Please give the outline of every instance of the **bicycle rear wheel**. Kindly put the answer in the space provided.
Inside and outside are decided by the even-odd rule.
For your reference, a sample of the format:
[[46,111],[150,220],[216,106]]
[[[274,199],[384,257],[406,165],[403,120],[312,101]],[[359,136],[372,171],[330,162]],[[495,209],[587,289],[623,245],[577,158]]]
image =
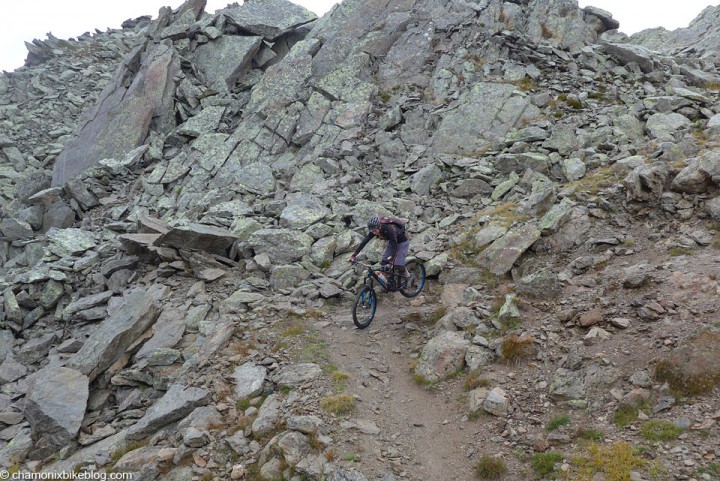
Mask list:
[[405,267],[409,273],[409,276],[407,280],[403,279],[405,281],[405,285],[399,289],[403,296],[410,298],[417,296],[423,289],[426,279],[426,272],[423,263],[416,259],[413,259],[407,263]]
[[369,326],[373,319],[377,308],[377,296],[375,290],[368,286],[364,286],[357,294],[355,302],[353,306],[353,320],[355,324],[359,329],[363,329]]

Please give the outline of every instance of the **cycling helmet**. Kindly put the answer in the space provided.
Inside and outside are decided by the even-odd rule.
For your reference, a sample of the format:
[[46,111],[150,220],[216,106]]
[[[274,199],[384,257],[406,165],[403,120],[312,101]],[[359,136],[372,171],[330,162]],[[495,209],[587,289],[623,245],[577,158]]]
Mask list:
[[372,231],[373,230],[378,229],[380,226],[380,219],[378,215],[377,214],[373,214],[369,219],[367,223],[368,229]]

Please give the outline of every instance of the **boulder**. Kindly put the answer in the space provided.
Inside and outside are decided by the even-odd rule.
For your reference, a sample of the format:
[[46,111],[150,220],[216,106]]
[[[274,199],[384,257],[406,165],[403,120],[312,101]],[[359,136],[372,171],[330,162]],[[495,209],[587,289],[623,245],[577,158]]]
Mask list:
[[330,212],[320,200],[315,197],[306,194],[298,193],[293,194],[289,194],[286,198],[287,205],[280,215],[280,225],[286,228],[296,230],[302,230],[319,221],[326,217]]
[[254,250],[256,254],[267,254],[272,261],[277,264],[284,264],[294,262],[299,260],[304,256],[309,254],[314,241],[312,237],[304,233],[288,229],[261,229],[254,232],[249,238],[248,243]]
[[283,265],[281,266],[275,266],[271,268],[270,283],[271,288],[276,291],[278,290],[296,287],[302,283],[306,279],[310,276],[310,272],[299,265]]
[[140,349],[135,355],[135,360],[140,360],[148,358],[158,351],[174,347],[180,341],[185,330],[186,320],[182,312],[178,309],[170,307],[165,307],[160,314],[153,326],[153,335]]
[[151,120],[158,129],[167,132],[174,126],[174,113],[172,97],[166,94],[175,90],[175,79],[180,77],[180,61],[174,47],[165,43],[152,44],[150,39],[146,39],[128,54],[94,107],[83,116],[75,132],[75,137],[69,141],[54,163],[52,185],[58,186],[73,178],[87,168],[96,164],[100,159],[113,158],[123,158],[129,152],[140,146],[147,136]]
[[272,379],[281,387],[296,387],[312,380],[318,377],[322,374],[322,370],[317,364],[311,363],[303,363],[299,364],[294,364],[282,367]]
[[89,380],[87,376],[76,370],[63,367],[50,366],[44,368],[32,375],[24,408],[24,414],[30,424],[36,448],[45,455],[55,453],[74,439],[78,433],[84,417],[89,395]]
[[237,80],[241,78],[251,67],[251,60],[258,51],[262,43],[262,38],[258,36],[223,35],[197,47],[192,55],[193,63],[203,74],[207,86],[225,92],[232,88]]
[[637,64],[643,72],[648,73],[653,71],[655,67],[654,57],[656,56],[652,51],[643,46],[626,43],[621,44],[619,43],[605,42],[602,47],[603,52],[617,59],[622,65],[626,65],[632,62]]
[[299,26],[309,23],[317,18],[315,14],[301,6],[286,0],[249,0],[238,6],[226,8],[217,13],[224,15],[229,23],[238,27],[243,30],[262,37],[270,41],[274,40],[286,33]]
[[197,407],[207,405],[211,398],[211,393],[204,388],[186,387],[179,384],[173,384],[163,397],[154,404],[137,423],[128,430],[127,436],[128,440],[137,440],[145,438],[165,426],[181,419],[188,415]]
[[158,301],[167,295],[167,286],[154,285],[149,288],[137,288],[123,297],[123,304],[113,311],[109,318],[102,322],[98,328],[85,342],[83,346],[68,362],[68,367],[75,369],[88,376],[91,381],[113,364],[138,337],[149,328],[156,319],[159,313]]
[[185,226],[172,227],[168,232],[160,235],[154,242],[154,246],[161,246],[172,247],[180,249],[199,250],[227,257],[230,246],[238,239],[229,231],[218,227],[192,223]]
[[503,237],[495,241],[479,255],[477,260],[480,265],[496,275],[503,275],[511,270],[516,260],[536,241],[540,238],[540,231],[534,223],[529,223],[524,225],[510,229]]
[[274,429],[281,416],[281,411],[280,411],[282,404],[278,395],[279,394],[272,394],[267,397],[260,408],[257,416],[252,425],[252,432],[256,435],[261,435]]
[[265,367],[257,365],[249,361],[244,364],[236,368],[233,374],[236,383],[235,396],[239,399],[255,397],[261,393],[263,389],[265,379],[268,371]]
[[422,351],[415,370],[417,375],[430,382],[436,382],[442,380],[459,371],[464,365],[466,352],[471,343],[464,339],[464,332],[444,331],[430,340],[424,347]]
[[82,254],[88,250],[95,248],[97,244],[94,237],[93,233],[87,230],[75,228],[63,228],[65,229],[52,228],[45,234],[50,241],[50,248],[51,252],[61,257],[77,256]]

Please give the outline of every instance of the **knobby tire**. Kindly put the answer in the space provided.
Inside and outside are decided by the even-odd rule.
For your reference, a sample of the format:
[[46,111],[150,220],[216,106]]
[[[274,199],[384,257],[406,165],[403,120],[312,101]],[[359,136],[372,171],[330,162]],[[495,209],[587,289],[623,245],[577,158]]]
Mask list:
[[373,319],[377,308],[377,295],[374,289],[368,286],[365,286],[357,293],[355,302],[353,306],[353,320],[355,324],[359,329],[363,329],[369,326]]
[[426,272],[423,263],[417,260],[413,259],[406,264],[406,268],[411,276],[407,281],[407,286],[400,288],[400,293],[407,298],[413,298],[420,294],[424,287],[426,280]]

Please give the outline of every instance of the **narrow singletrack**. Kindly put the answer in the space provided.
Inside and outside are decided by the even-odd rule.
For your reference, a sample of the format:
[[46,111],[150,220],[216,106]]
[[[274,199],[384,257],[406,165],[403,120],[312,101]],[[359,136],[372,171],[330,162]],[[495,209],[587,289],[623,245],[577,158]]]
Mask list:
[[409,300],[395,294],[379,296],[379,308],[370,328],[359,330],[354,326],[349,303],[346,309],[333,312],[331,325],[322,331],[331,354],[332,362],[340,371],[349,375],[346,392],[359,398],[355,412],[348,417],[341,430],[332,434],[338,444],[337,460],[341,463],[348,460],[370,480],[381,479],[389,473],[406,480],[421,481],[466,481],[474,478],[472,462],[465,454],[475,446],[482,421],[468,421],[463,417],[468,413],[461,379],[444,382],[431,388],[418,384],[413,376],[412,365],[425,341],[424,326],[410,328],[398,318],[401,314],[411,312],[422,315],[422,308],[410,306]]

